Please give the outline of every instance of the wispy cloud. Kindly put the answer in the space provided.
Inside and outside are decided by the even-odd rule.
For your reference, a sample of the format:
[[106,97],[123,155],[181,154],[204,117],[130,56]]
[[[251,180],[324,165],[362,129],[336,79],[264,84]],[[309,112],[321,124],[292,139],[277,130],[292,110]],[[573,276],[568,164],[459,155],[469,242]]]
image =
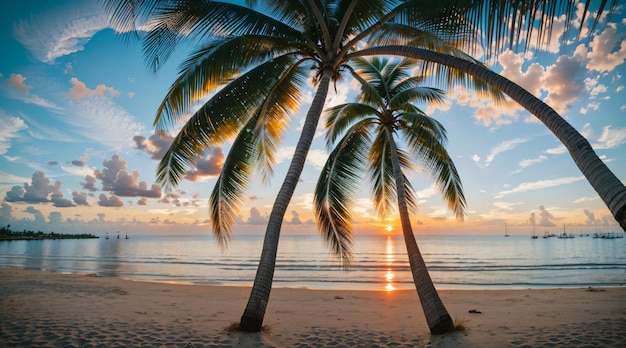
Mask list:
[[66,123],[73,127],[75,132],[87,138],[115,149],[128,145],[131,145],[133,136],[141,134],[144,130],[144,125],[140,123],[124,109],[107,97],[88,96],[78,100],[72,101],[68,104],[69,113],[63,119]]
[[603,132],[597,140],[593,145],[594,149],[612,149],[620,146],[626,143],[626,127],[622,128],[615,127],[608,125],[603,128]]
[[507,151],[514,149],[519,145],[530,141],[530,139],[524,138],[519,138],[515,139],[509,140],[500,143],[493,148],[491,150],[482,164],[480,162],[481,159],[477,154],[472,157],[478,166],[482,167],[488,167],[498,155]]
[[48,12],[44,15],[36,15],[27,20],[22,20],[14,24],[13,31],[14,37],[39,60],[43,62],[53,64],[57,58],[82,50],[92,37],[98,32],[108,27],[108,20],[97,0],[77,1],[66,7],[57,7],[54,11]]
[[512,172],[514,173],[518,173],[530,166],[540,163],[547,160],[548,158],[547,156],[541,155],[539,157],[532,159],[525,159],[521,161],[518,165],[518,169]]
[[6,114],[3,110],[0,110],[0,155],[6,154],[11,146],[12,144],[12,139],[17,138],[18,136],[18,132],[27,128],[28,128],[23,119]]
[[21,74],[11,74],[9,78],[3,82],[1,86],[7,96],[13,99],[20,100],[28,104],[32,104],[58,111],[63,109],[51,101],[50,101],[35,94],[31,93],[33,86],[26,84],[26,77]]
[[516,187],[510,190],[500,191],[493,196],[498,199],[510,194],[527,192],[530,191],[534,191],[573,183],[584,179],[583,175],[576,177],[568,177],[531,182],[521,183]]

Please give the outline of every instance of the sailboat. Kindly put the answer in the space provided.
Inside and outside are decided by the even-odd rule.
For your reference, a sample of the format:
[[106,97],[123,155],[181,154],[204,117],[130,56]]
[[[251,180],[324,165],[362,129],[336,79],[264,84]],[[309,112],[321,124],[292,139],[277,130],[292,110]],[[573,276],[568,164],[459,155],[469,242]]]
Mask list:
[[509,237],[507,226],[507,223],[505,223],[505,235],[503,236],[508,237]]
[[536,234],[535,230],[535,226],[533,223],[533,233],[531,237],[533,239],[537,239],[538,237]]

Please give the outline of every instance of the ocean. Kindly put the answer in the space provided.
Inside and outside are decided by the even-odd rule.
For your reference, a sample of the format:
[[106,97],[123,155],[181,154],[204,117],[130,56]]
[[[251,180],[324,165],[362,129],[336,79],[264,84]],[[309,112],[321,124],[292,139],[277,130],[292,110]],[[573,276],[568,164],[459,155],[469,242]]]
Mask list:
[[[532,239],[527,236],[417,236],[417,241],[437,289],[506,289],[626,286],[626,238],[612,239],[594,238],[589,235],[565,239],[556,238]],[[16,241],[0,241],[0,267],[8,267],[121,277],[135,280],[176,283],[251,286],[262,247],[263,237],[235,235],[227,250],[221,250],[211,236],[132,236],[128,239],[104,239]],[[280,241],[273,287],[286,287],[320,289],[386,290],[414,288],[402,235],[357,236],[355,240],[355,261],[349,269],[342,269],[317,235],[282,235]]]

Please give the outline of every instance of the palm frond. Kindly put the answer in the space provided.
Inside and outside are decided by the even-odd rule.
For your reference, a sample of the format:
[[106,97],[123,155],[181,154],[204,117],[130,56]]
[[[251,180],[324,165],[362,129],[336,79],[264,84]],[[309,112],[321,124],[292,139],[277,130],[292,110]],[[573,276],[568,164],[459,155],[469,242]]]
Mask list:
[[263,182],[267,182],[273,175],[273,167],[275,163],[275,154],[279,143],[286,129],[290,122],[290,116],[298,109],[303,88],[306,83],[307,69],[301,66],[300,61],[287,70],[279,79],[259,109],[259,121],[254,129],[256,136],[260,162],[259,168]]
[[350,209],[353,201],[353,197],[360,188],[358,184],[361,180],[361,174],[366,158],[369,143],[368,126],[368,121],[361,121],[350,128],[331,153],[320,174],[314,193],[314,207],[317,220],[318,230],[335,255],[340,259],[345,267],[349,266],[352,259],[352,240],[351,213]]
[[326,138],[327,148],[332,149],[337,139],[343,135],[353,124],[371,115],[374,118],[370,118],[370,123],[374,122],[375,117],[378,113],[377,110],[368,105],[357,103],[349,103],[334,106],[325,110],[327,115],[326,130],[327,128]]
[[435,179],[436,186],[439,188],[443,195],[444,200],[450,209],[454,212],[457,219],[462,220],[465,214],[466,203],[459,174],[445,147],[446,135],[443,126],[435,120],[427,116],[415,114],[408,114],[402,116],[406,122],[401,131],[408,145],[410,152],[423,165],[419,167],[425,168],[427,173]]
[[[274,54],[282,53],[288,50],[287,45],[282,39],[265,41],[265,37],[250,37],[246,36],[217,40],[196,51],[182,64],[179,76],[171,86],[156,112],[154,124],[157,128],[157,132],[173,126],[187,110],[191,109],[194,104],[214,90],[219,85],[230,81],[238,74],[252,64],[265,62],[252,71],[257,71],[255,78],[266,78],[266,74],[270,74],[285,70],[285,66],[293,63],[293,58],[288,55],[279,56],[268,65],[266,61]],[[238,90],[232,89],[233,94],[237,94],[232,103],[248,103],[247,91],[252,83],[257,84],[241,78],[232,82],[236,84],[246,84],[237,86]],[[251,76],[255,72],[248,72],[245,76]],[[230,93],[223,96],[229,97]],[[273,68],[274,63],[278,65]]]
[[251,179],[253,170],[258,162],[258,154],[255,137],[254,129],[259,118],[258,112],[239,133],[232,146],[225,160],[220,174],[216,182],[209,199],[209,215],[211,218],[212,231],[220,246],[226,247],[231,237],[236,214],[243,201],[242,196],[247,189]]
[[263,13],[244,6],[225,2],[209,1],[184,0],[172,2],[161,3],[150,10],[150,16],[146,26],[149,30],[144,39],[143,51],[146,62],[152,71],[158,71],[162,65],[171,55],[180,43],[188,41],[193,42],[200,40],[204,41],[208,36],[213,38],[254,35],[278,38],[292,42],[305,42],[306,38],[301,34],[301,28],[290,26]]
[[371,191],[374,202],[374,207],[378,215],[384,219],[389,212],[393,210],[393,203],[397,201],[395,178],[393,169],[393,165],[390,156],[390,148],[384,128],[380,127],[377,131],[372,141],[372,145],[368,154],[368,178],[371,185]]
[[[384,26],[374,35],[370,39],[368,43],[371,46],[405,45],[418,47],[460,58],[482,66],[485,64],[475,59],[457,47],[461,43],[445,41],[432,33],[417,29],[409,26],[393,23],[389,23]],[[504,96],[501,91],[480,80],[447,66],[428,62],[421,62],[419,69],[422,77],[430,77],[437,85],[445,85],[450,88],[457,86],[462,86],[476,91],[481,95],[492,98],[496,102],[500,102],[504,100]]]
[[436,88],[416,86],[413,87],[412,80],[421,80],[412,78],[405,80],[392,91],[392,97],[388,103],[390,109],[395,109],[404,108],[405,104],[422,103],[439,104],[444,101],[445,93],[444,91]]
[[[198,153],[212,145],[219,144],[235,136],[248,121],[267,98],[267,96],[285,71],[289,69],[292,60],[291,56],[283,56],[259,66],[234,80],[218,92],[197,111],[185,124],[175,138],[173,143],[160,163],[157,170],[157,179],[161,186],[168,188],[177,186],[187,170],[194,164]],[[255,83],[261,80],[265,83]],[[249,87],[254,84],[254,88]]]

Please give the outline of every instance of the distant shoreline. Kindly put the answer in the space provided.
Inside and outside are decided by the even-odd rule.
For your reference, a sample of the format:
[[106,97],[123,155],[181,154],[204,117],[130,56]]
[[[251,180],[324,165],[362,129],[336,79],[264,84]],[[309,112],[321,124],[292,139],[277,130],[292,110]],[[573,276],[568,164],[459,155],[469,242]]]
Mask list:
[[53,232],[47,233],[40,231],[36,232],[32,231],[27,231],[15,232],[10,230],[10,224],[9,226],[0,228],[0,241],[7,241],[30,240],[50,240],[73,239],[97,239],[100,237],[93,234],[88,233],[78,234],[69,234],[57,233]]
[[75,239],[99,239],[99,236],[92,235],[88,236],[76,235],[56,235],[54,236],[47,236],[43,237],[37,236],[0,236],[0,241],[13,241],[46,240],[52,240]]

